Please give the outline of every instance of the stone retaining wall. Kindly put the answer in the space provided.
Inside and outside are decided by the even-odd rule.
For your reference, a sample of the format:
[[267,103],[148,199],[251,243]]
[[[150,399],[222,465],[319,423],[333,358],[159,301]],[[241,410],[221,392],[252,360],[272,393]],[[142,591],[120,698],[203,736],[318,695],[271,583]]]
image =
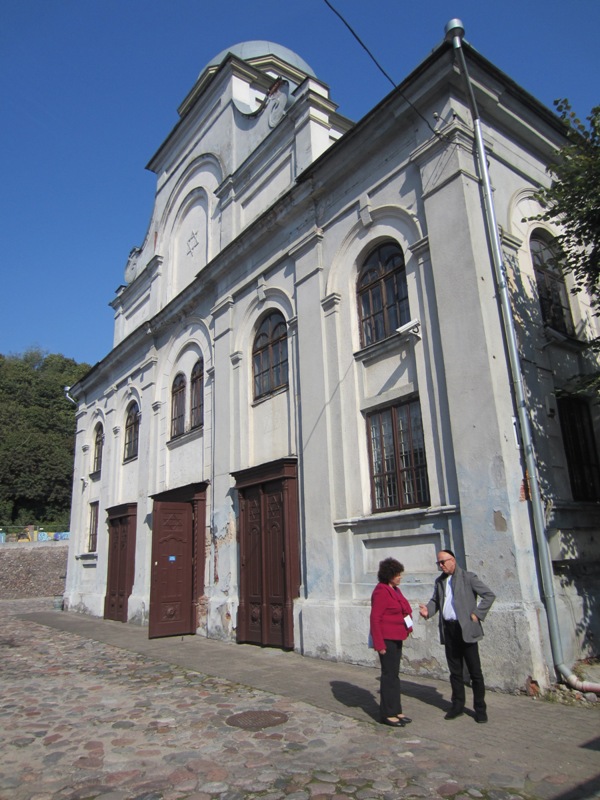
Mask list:
[[0,544],[0,599],[21,599],[62,595],[64,591],[68,552],[68,541],[67,542],[33,543]]

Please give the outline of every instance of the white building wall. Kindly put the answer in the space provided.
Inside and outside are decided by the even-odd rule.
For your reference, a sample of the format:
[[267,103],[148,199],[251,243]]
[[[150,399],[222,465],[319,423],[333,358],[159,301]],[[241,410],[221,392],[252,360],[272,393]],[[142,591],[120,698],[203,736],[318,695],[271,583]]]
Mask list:
[[[341,133],[324,85],[309,80],[297,89],[297,102],[274,122],[273,108],[252,116],[241,111],[240,65],[232,89],[225,69],[192,106],[150,165],[158,175],[157,200],[145,243],[129,257],[126,285],[115,298],[115,349],[84,385],[78,420],[71,551],[67,589],[69,608],[100,616],[103,612],[108,557],[106,529],[99,534],[96,567],[82,566],[90,499],[99,499],[101,527],[108,507],[137,502],[137,547],[129,620],[144,624],[148,618],[153,494],[199,482],[207,482],[206,597],[198,632],[214,638],[235,639],[239,601],[238,498],[232,473],[290,456],[298,458],[301,588],[294,606],[294,646],[305,655],[374,664],[366,643],[370,599],[380,559],[392,555],[405,564],[404,592],[415,609],[415,630],[404,651],[407,672],[444,675],[446,667],[435,624],[418,620],[417,604],[428,600],[434,587],[436,549],[450,546],[499,596],[487,621],[482,655],[487,682],[504,690],[522,686],[528,674],[543,683],[550,678],[545,613],[535,575],[535,555],[500,317],[486,239],[468,115],[450,62],[440,61],[432,71],[418,74],[413,87],[425,114],[418,121],[399,96],[362,123],[363,127],[313,169],[308,167]],[[523,307],[535,305],[535,281],[527,249],[530,230],[519,221],[532,209],[528,191],[541,180],[553,133],[523,106],[523,127],[513,107],[509,117],[498,100],[486,110],[499,124],[485,130],[498,217],[513,276],[522,282]],[[407,397],[419,398],[423,421],[431,500],[430,507],[372,514],[366,414]],[[399,243],[405,255],[410,311],[417,328],[361,349],[356,294],[357,271],[371,248],[390,238]],[[277,309],[288,323],[289,388],[261,401],[252,400],[252,342],[264,313]],[[171,386],[179,370],[187,376],[200,355],[205,365],[204,427],[170,441]],[[537,407],[581,360],[531,336],[524,341],[526,379]],[[565,493],[568,486],[560,428],[554,416],[543,424],[544,481]],[[140,455],[134,462],[122,463],[126,407],[136,397],[142,412]],[[105,419],[105,465],[98,483],[84,487],[95,419]],[[562,583],[560,613],[569,627],[585,609],[575,589]],[[425,121],[438,112],[446,139],[434,136]],[[588,306],[575,313],[577,324],[590,327]],[[557,524],[553,547],[561,557],[563,529]],[[496,76],[490,83],[490,98],[503,89]],[[574,634],[567,651],[575,656],[578,644]],[[293,184],[305,166],[309,174]]]

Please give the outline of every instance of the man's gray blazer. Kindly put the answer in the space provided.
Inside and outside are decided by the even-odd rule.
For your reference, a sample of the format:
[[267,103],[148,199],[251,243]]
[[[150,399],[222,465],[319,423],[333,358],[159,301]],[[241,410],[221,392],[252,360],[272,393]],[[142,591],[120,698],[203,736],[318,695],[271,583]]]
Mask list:
[[[452,576],[453,603],[457,618],[461,628],[464,643],[473,643],[478,641],[484,636],[481,621],[485,618],[495,599],[495,594],[474,573],[464,570],[457,565]],[[440,641],[444,645],[444,630],[442,612],[444,604],[446,581],[449,576],[443,574],[436,579],[433,596],[427,605],[429,618],[439,611],[439,623]],[[476,614],[478,621],[474,622],[471,617],[472,612]]]

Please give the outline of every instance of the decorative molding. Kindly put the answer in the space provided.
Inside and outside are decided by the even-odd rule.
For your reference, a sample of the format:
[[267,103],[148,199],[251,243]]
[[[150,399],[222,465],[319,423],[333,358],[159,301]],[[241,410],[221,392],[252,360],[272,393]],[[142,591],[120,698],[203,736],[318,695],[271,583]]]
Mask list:
[[230,354],[230,359],[233,367],[238,367],[243,359],[243,351],[239,350]]
[[369,196],[365,192],[360,198],[359,203],[359,207],[358,212],[360,221],[365,228],[370,226],[372,224],[373,220],[371,213],[371,204]]
[[330,314],[339,311],[339,307],[341,304],[342,298],[340,294],[334,292],[322,299],[321,304],[323,310],[325,314]]

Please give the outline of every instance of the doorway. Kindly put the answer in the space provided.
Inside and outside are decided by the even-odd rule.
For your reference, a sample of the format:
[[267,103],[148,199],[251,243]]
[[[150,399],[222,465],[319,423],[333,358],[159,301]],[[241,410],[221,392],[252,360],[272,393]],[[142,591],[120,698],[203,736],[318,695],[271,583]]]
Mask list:
[[298,597],[300,584],[297,473],[297,462],[295,458],[286,458],[261,466],[234,473],[240,500],[239,540],[240,550],[240,602],[238,611],[237,642],[290,649],[294,648],[293,625],[293,599]]
[[109,546],[107,584],[104,608],[104,618],[126,623],[128,618],[128,600],[132,591],[134,579],[137,506],[134,502],[117,506],[107,509],[108,521]]
[[204,542],[206,495],[207,483],[195,484],[158,494],[153,496],[152,533],[152,556],[149,617],[149,638],[195,634],[198,624],[197,608],[199,599],[204,593],[204,576],[205,554]]

